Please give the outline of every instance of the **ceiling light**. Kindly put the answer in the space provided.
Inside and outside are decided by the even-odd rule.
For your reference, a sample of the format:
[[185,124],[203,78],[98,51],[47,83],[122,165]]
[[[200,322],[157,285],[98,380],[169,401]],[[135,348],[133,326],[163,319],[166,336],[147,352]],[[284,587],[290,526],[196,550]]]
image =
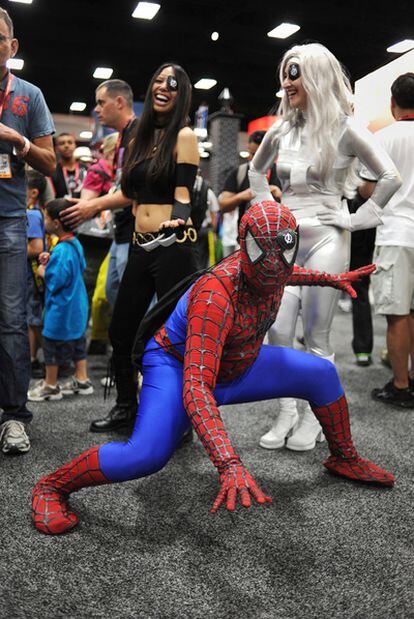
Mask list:
[[208,150],[212,148],[213,144],[213,143],[209,141],[205,141],[201,143],[201,145],[203,148]]
[[11,58],[6,62],[7,68],[17,70],[22,70],[24,65],[24,60],[19,58]]
[[82,102],[78,102],[74,101],[70,106],[70,110],[73,111],[80,111],[78,112],[84,111],[86,107],[86,103]]
[[213,32],[212,32],[211,36],[211,40],[213,41],[217,41],[219,38],[219,33],[215,31]]
[[282,89],[281,89],[275,93],[275,96],[279,98],[282,98],[284,94],[284,90]]
[[113,69],[112,68],[104,67],[97,67],[93,73],[93,77],[99,79],[103,79],[105,80],[111,78],[111,77],[113,73]]
[[33,0],[9,0],[12,2],[17,2],[27,4],[31,4]]
[[203,151],[199,153],[201,158],[207,158],[209,157],[209,153],[207,151]]
[[410,39],[406,39],[406,40],[401,41],[387,48],[387,52],[396,53],[403,53],[410,50],[410,49],[414,48],[414,40]]
[[293,24],[287,23],[283,23],[266,34],[268,37],[284,39],[290,36],[299,30],[300,26]]
[[194,84],[194,88],[199,89],[207,90],[210,89],[217,84],[217,80],[208,78],[203,78],[199,80],[198,81],[198,82]]
[[146,2],[138,2],[138,3],[132,15],[134,18],[150,20],[154,18],[154,17],[160,9],[160,5],[156,3]]
[[83,139],[87,139],[90,140],[93,136],[93,132],[88,130],[84,130],[86,131],[82,131],[79,133],[79,137]]
[[240,157],[243,158],[248,158],[250,154],[248,151],[243,150],[239,152]]

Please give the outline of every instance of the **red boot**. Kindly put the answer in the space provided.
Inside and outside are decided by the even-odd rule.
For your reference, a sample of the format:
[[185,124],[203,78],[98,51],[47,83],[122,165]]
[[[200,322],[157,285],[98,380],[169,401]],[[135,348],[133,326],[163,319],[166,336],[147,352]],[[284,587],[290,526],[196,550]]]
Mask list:
[[46,534],[61,534],[75,527],[78,522],[77,516],[69,510],[67,502],[70,493],[85,487],[111,483],[104,475],[100,469],[98,454],[99,447],[94,447],[79,456],[53,473],[41,479],[36,485],[32,494],[32,518],[37,529]]
[[394,476],[370,461],[362,458],[358,454],[352,442],[347,401],[343,394],[337,401],[322,407],[312,407],[313,412],[321,424],[330,448],[331,454],[323,464],[330,471],[338,475],[354,480],[388,486],[393,486],[395,481]]

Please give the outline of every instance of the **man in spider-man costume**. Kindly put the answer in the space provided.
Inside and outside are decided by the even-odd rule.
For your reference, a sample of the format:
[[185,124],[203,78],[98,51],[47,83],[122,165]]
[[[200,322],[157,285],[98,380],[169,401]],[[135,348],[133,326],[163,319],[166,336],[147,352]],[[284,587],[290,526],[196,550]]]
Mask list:
[[240,250],[224,260],[198,279],[182,297],[163,326],[147,344],[143,359],[143,381],[137,418],[133,434],[127,443],[111,443],[91,449],[38,482],[33,492],[33,517],[36,527],[45,534],[63,533],[77,525],[77,517],[68,507],[68,494],[83,487],[136,479],[162,469],[171,457],[191,423],[219,474],[220,489],[211,511],[216,512],[223,503],[231,511],[235,509],[237,498],[244,507],[250,507],[252,497],[259,503],[270,503],[271,499],[263,493],[235,451],[225,430],[218,406],[291,396],[308,400],[325,433],[331,454],[324,464],[329,471],[353,480],[392,486],[395,477],[373,463],[359,456],[352,443],[347,403],[334,365],[325,359],[292,349],[261,345],[267,329],[275,320],[285,285],[308,285],[331,286],[355,295],[351,283],[374,270],[372,265],[353,272],[335,275],[310,271],[294,266],[299,234],[295,219],[288,209],[273,202],[254,204],[242,218],[240,229]]

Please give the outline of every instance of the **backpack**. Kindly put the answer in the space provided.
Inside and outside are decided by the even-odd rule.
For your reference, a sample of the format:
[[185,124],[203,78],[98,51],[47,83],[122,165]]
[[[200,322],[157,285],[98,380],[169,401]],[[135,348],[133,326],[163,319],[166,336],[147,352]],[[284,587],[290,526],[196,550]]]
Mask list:
[[202,275],[208,271],[206,269],[195,272],[180,281],[162,297],[158,301],[152,309],[148,311],[141,322],[134,340],[132,351],[132,362],[133,366],[142,372],[142,361],[146,345],[151,338],[166,321],[175,308],[179,300],[192,284]]
[[208,194],[209,186],[207,182],[203,179],[201,179],[201,186],[197,178],[192,194],[192,201],[191,218],[193,222],[194,227],[197,232],[200,228],[205,218],[208,207]]

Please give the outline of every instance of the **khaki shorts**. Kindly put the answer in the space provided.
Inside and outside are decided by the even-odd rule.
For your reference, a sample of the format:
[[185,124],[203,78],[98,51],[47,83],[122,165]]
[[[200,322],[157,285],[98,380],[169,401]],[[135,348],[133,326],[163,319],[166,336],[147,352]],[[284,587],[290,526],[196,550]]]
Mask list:
[[376,265],[377,269],[371,277],[376,313],[384,315],[408,315],[414,308],[414,248],[393,246],[376,246],[374,252],[373,261]]

